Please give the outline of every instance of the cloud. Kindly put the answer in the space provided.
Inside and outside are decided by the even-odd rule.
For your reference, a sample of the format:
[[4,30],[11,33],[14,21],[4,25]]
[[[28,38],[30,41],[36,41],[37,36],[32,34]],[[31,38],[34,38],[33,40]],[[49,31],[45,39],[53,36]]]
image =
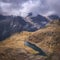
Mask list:
[[30,0],[28,1],[23,4],[22,3],[23,8],[21,10],[22,15],[24,15],[30,12],[33,12],[34,15],[40,14],[44,15],[48,15],[55,14],[60,15],[60,2],[59,4],[60,0]]
[[22,9],[20,11],[22,16],[26,16],[29,12],[37,13],[38,7],[39,9],[40,2],[38,1],[34,1],[30,0],[22,4]]
[[7,15],[20,15],[20,11],[22,3],[26,2],[28,0],[22,0],[24,1],[20,0],[0,0],[0,14]]
[[15,15],[24,16],[25,17],[28,13],[32,12],[34,16],[35,15],[40,14],[44,15],[48,15],[56,13],[57,14],[60,16],[60,0],[0,0],[0,14],[9,15]]
[[47,4],[49,7],[49,13],[50,11],[55,13],[56,14],[60,16],[60,2],[59,4],[60,0],[46,0]]
[[55,14],[57,13],[53,11],[49,11],[46,13],[42,15],[44,16],[48,16],[54,14]]
[[10,7],[11,5],[12,4],[0,2],[0,9],[3,15],[4,12],[4,14],[8,12],[9,5]]

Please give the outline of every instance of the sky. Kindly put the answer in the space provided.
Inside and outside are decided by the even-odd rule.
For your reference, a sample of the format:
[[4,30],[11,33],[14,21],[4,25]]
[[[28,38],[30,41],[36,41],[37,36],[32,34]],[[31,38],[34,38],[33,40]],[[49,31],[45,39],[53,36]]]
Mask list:
[[56,14],[60,16],[60,0],[0,0],[0,14],[7,15],[13,15],[20,16],[24,17],[28,15],[28,13],[32,12],[34,16],[35,15],[39,15],[38,14],[49,16],[48,15],[52,14]]

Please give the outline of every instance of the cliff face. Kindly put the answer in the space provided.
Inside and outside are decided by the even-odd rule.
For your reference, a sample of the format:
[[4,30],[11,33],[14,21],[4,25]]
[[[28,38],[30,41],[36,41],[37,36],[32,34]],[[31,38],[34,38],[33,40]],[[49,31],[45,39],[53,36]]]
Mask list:
[[[3,41],[0,42],[0,60],[21,60],[19,59],[24,60],[60,60],[60,20],[55,20],[51,22],[50,21],[50,25],[49,23],[46,27],[34,32],[25,32],[27,31],[15,34],[12,36]],[[38,54],[38,51],[34,51],[33,49],[29,47],[24,45],[25,40],[26,41],[30,41],[29,42],[34,44],[43,50],[47,55],[46,57],[41,55],[36,55],[37,52]]]

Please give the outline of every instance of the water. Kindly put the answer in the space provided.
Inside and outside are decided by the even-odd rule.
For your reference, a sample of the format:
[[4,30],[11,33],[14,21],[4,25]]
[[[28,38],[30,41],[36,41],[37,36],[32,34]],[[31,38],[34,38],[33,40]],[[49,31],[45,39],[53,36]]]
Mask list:
[[35,49],[33,50],[40,52],[38,54],[40,55],[47,56],[45,52],[43,52],[43,50],[35,45],[35,44],[30,43],[30,42],[27,41],[23,44],[25,45],[33,49]]

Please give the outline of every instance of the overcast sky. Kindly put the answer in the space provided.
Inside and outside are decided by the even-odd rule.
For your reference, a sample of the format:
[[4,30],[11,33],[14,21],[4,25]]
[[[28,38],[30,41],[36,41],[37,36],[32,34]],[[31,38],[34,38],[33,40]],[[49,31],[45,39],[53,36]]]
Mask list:
[[24,16],[24,17],[29,13],[31,12],[35,15],[39,14],[46,15],[54,14],[54,13],[59,15],[60,17],[60,0],[0,0],[0,14],[7,15],[13,15]]

